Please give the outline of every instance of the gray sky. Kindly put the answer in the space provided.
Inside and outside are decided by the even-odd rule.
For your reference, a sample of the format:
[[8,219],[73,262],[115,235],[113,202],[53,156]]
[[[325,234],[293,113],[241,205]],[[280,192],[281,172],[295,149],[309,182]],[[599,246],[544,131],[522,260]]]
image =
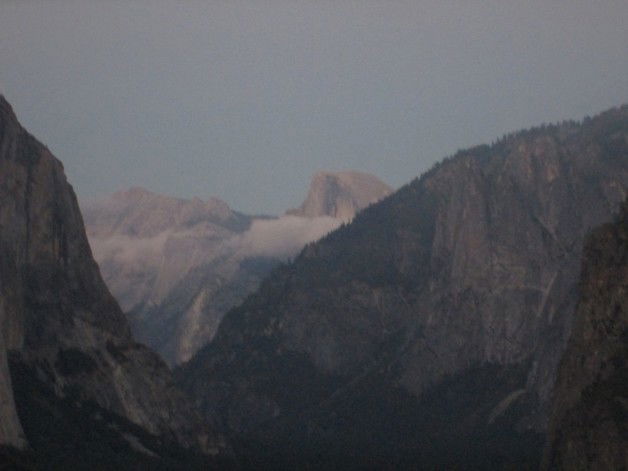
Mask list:
[[67,174],[82,199],[136,185],[178,196],[220,197],[236,209],[248,212],[278,213],[301,202],[314,170],[355,169],[374,173],[393,186],[401,185],[458,149],[494,140],[504,133],[540,123],[582,117],[628,101],[628,1],[414,0],[292,0],[132,0],[0,0],[0,90],[13,105],[22,123],[64,162]]

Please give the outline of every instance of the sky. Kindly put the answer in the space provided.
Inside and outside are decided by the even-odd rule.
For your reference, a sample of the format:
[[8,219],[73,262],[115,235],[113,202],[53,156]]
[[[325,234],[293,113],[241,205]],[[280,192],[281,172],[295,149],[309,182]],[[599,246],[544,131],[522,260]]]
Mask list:
[[221,198],[233,208],[248,213],[279,214],[302,203],[312,174],[319,170],[359,170],[375,174],[395,188],[426,171],[435,162],[463,148],[495,140],[505,133],[543,123],[582,118],[628,101],[628,1],[532,0],[144,0],[0,0],[0,92],[11,102],[22,124],[64,162],[66,173],[81,199],[93,199],[133,185],[180,197]]

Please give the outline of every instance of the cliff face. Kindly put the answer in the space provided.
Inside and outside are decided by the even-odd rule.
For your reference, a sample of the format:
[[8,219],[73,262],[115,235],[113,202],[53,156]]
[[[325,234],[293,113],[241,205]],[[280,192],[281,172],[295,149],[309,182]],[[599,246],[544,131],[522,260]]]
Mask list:
[[626,201],[617,222],[600,227],[588,238],[584,253],[580,286],[580,299],[571,336],[559,369],[553,403],[544,468],[549,469],[622,469],[628,466],[628,203]]
[[[62,401],[70,400],[80,404],[92,404],[157,436],[164,437],[184,447],[198,444],[199,436],[204,435],[204,440],[212,439],[198,425],[197,418],[182,394],[175,390],[170,372],[156,354],[134,342],[124,315],[103,282],[90,250],[75,195],[64,174],[62,164],[42,145],[20,126],[9,104],[0,96],[0,323],[2,335],[9,357],[13,388],[22,392],[13,396],[29,442],[37,442],[41,437],[37,416],[31,421],[34,408],[48,401],[51,408]],[[8,382],[4,362],[0,362],[2,393],[5,398]],[[49,392],[27,408],[27,402],[44,389]]]
[[570,331],[583,237],[591,227],[608,220],[626,195],[628,180],[628,106],[610,111],[582,124],[569,123],[517,133],[490,147],[482,146],[459,153],[381,202],[360,213],[353,222],[305,249],[295,262],[274,272],[254,295],[225,317],[213,342],[177,373],[208,416],[219,415],[227,429],[243,438],[255,463],[277,458],[283,464],[355,463],[355,457],[398,464],[505,466],[520,463],[537,464],[556,367]]
[[13,389],[7,361],[7,354],[2,333],[0,330],[0,416],[2,419],[0,422],[0,445],[7,445],[19,448],[25,447],[26,443],[21,425],[17,413],[13,395]]
[[[319,173],[314,178],[302,212],[274,218],[260,218],[248,217],[231,210],[225,203],[215,199],[204,202],[198,199],[186,200],[168,197],[137,188],[115,194],[103,202],[83,206],[89,240],[106,282],[129,317],[134,335],[158,352],[172,365],[187,361],[194,353],[212,339],[225,313],[237,305],[258,287],[261,280],[273,267],[295,255],[306,244],[321,237],[341,224],[341,218],[352,218],[357,211],[389,192],[388,188],[375,177],[357,172]],[[326,207],[316,206],[317,202],[326,201]]]
[[204,202],[199,199],[187,200],[156,194],[140,188],[133,188],[126,191],[116,193],[106,200],[84,206],[85,226],[94,255],[100,266],[104,279],[125,312],[138,310],[161,303],[185,273],[215,252],[223,241],[244,230],[250,225],[250,218],[233,211],[223,202],[215,198]]
[[392,189],[376,177],[372,175],[353,171],[345,171],[343,172],[320,172],[314,175],[309,192],[305,200],[298,209],[289,210],[286,214],[308,217],[328,216],[348,220],[352,219],[358,211],[382,199],[391,193]]

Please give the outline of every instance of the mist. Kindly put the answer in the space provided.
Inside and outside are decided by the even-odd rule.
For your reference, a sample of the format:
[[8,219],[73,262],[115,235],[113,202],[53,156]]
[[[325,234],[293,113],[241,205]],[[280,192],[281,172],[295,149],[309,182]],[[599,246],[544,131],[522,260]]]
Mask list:
[[228,242],[229,246],[233,248],[240,257],[260,256],[276,258],[284,260],[294,256],[307,244],[321,238],[341,225],[343,221],[337,218],[327,217],[307,218],[295,216],[283,216],[277,219],[261,220],[254,220],[249,230],[242,234],[235,237]]
[[[108,260],[116,265],[133,267],[137,270],[159,267],[170,252],[170,258],[181,258],[177,254],[177,244],[188,243],[197,247],[196,252],[184,251],[191,265],[199,265],[214,259],[229,257],[240,260],[250,257],[265,257],[286,260],[294,256],[307,244],[321,238],[341,225],[343,220],[330,217],[307,218],[295,216],[284,216],[274,219],[255,219],[247,231],[218,241],[202,232],[196,232],[192,230],[167,230],[151,237],[141,237],[122,235],[113,235],[102,237],[92,235],[88,238],[95,260]],[[209,242],[213,246],[211,250],[204,250]]]

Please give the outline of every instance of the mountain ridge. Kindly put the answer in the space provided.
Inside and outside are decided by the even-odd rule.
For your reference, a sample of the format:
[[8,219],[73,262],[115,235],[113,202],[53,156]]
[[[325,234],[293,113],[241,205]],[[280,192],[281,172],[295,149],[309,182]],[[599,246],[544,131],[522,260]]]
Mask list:
[[[379,179],[363,172],[319,172],[314,176],[303,207],[316,198],[330,203],[328,208],[306,214],[287,213],[276,218],[247,216],[230,209],[223,201],[213,198],[206,203],[197,198],[185,199],[163,196],[138,187],[115,193],[107,199],[84,207],[87,231],[92,249],[107,283],[129,316],[134,334],[157,351],[172,365],[184,361],[211,339],[225,312],[235,306],[258,286],[260,280],[272,267],[293,257],[305,244],[322,236],[389,191]],[[316,185],[321,180],[332,181],[333,185]],[[345,219],[336,217],[339,207]]]
[[[256,293],[225,317],[213,341],[175,373],[206,414],[220,417],[225,430],[246,442],[253,465],[315,465],[345,462],[360,466],[350,458],[357,449],[369,450],[363,460],[390,458],[392,463],[417,459],[428,466],[487,465],[493,460],[507,466],[517,461],[538,465],[555,370],[566,342],[575,305],[580,251],[587,230],[611,218],[628,187],[628,105],[579,123],[570,122],[513,133],[491,146],[478,146],[450,157],[379,203],[359,212],[352,222],[305,248],[292,264],[277,268]],[[448,421],[430,415],[429,410],[442,410]],[[403,414],[397,405],[401,396],[409,407]],[[448,407],[439,400],[449,397],[457,406]],[[492,382],[489,391],[477,378]],[[370,417],[358,404],[369,404]],[[281,459],[268,455],[271,448]]]

